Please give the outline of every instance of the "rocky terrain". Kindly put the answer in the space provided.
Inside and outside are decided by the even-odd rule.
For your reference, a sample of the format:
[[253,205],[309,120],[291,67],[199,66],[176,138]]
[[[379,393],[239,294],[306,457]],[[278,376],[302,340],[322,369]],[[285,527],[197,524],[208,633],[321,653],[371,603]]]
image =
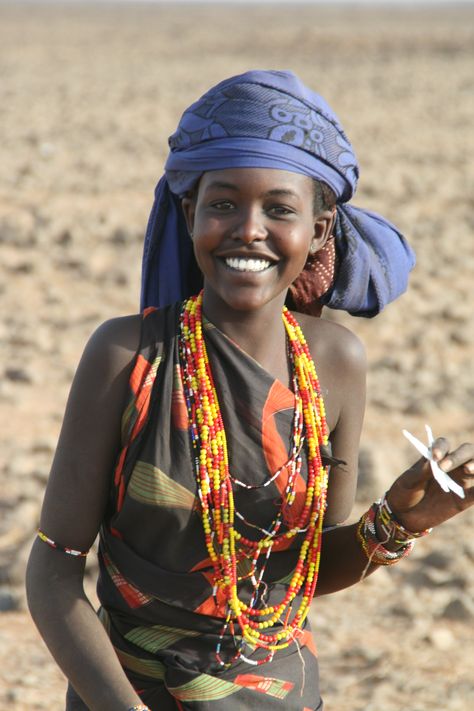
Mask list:
[[[407,234],[419,257],[407,294],[373,321],[327,313],[356,331],[367,345],[370,366],[368,408],[361,449],[360,485],[353,520],[413,458],[412,448],[401,435],[402,426],[422,437],[425,422],[457,443],[474,436],[473,326],[474,138],[474,7],[383,9],[296,6],[228,7],[223,6],[0,4],[0,111],[2,130],[0,173],[0,618],[0,709],[61,709],[65,683],[26,613],[23,590],[24,569],[71,379],[88,334],[105,318],[137,311],[142,241],[154,185],[161,174],[167,139],[185,106],[221,78],[251,68],[291,68],[323,95],[337,111],[362,163],[360,187],[355,203],[385,214]],[[390,570],[383,570],[354,588],[314,603],[314,620],[321,661],[322,683],[328,711],[470,711],[474,706],[474,543],[472,535],[474,512],[468,512],[420,542],[411,558]],[[88,585],[93,596],[93,558]]]

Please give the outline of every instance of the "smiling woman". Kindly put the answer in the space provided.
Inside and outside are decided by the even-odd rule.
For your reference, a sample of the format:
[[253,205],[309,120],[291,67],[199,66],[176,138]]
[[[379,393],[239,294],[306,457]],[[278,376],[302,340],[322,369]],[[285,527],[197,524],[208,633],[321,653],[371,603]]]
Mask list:
[[249,310],[261,307],[276,297],[280,310],[284,303],[288,288],[301,272],[310,252],[315,253],[324,245],[331,234],[336,210],[319,212],[316,216],[313,210],[313,181],[305,175],[275,169],[235,168],[205,173],[196,192],[182,201],[187,224],[193,240],[194,255],[204,279],[205,289],[204,308],[209,318],[219,324],[224,316],[222,310],[226,304],[239,310]]
[[[185,112],[170,142],[171,150],[150,217],[144,249],[141,314],[106,322],[89,340],[74,380],[42,511],[41,528],[29,561],[27,586],[30,609],[47,644],[70,681],[66,711],[168,711],[321,710],[317,655],[307,615],[313,597],[346,588],[383,565],[393,564],[409,553],[416,539],[474,502],[472,444],[451,451],[443,438],[432,443],[429,456],[464,490],[459,502],[433,482],[428,461],[422,458],[396,480],[382,500],[374,504],[355,525],[344,525],[354,501],[365,392],[365,356],[359,340],[345,328],[307,314],[319,314],[323,304],[361,315],[374,315],[404,290],[414,257],[404,238],[382,217],[346,205],[356,189],[358,167],[352,148],[332,110],[289,72],[249,72],[215,86]],[[100,530],[99,610],[94,612],[83,591],[84,557]]]
[[[346,205],[356,190],[359,170],[353,150],[336,116],[323,98],[306,87],[290,72],[265,72],[251,71],[224,81],[212,88],[184,112],[177,130],[169,139],[170,151],[165,168],[165,176],[157,184],[155,204],[150,217],[144,251],[141,307],[151,304],[159,306],[179,300],[196,292],[202,285],[201,275],[197,270],[188,231],[181,212],[181,198],[197,188],[204,172],[242,168],[276,169],[311,178],[316,184],[313,194],[316,204],[323,198],[331,206],[337,201],[337,212],[334,227],[334,241],[329,244],[327,252],[338,258],[338,270],[328,278],[328,289],[317,297],[322,304],[358,315],[373,316],[406,289],[408,273],[414,264],[414,255],[400,233],[383,217]],[[314,313],[314,306],[305,294],[299,309]],[[309,273],[313,272],[311,259],[305,267]],[[335,259],[325,259],[323,254],[322,264],[331,264]],[[297,299],[297,291],[292,290],[292,297]]]

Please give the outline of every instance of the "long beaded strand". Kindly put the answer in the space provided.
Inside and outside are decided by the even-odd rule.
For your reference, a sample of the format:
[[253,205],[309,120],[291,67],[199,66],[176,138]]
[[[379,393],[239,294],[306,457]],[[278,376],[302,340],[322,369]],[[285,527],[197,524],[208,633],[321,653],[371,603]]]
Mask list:
[[[320,556],[322,523],[326,498],[327,474],[321,462],[320,446],[328,443],[328,435],[324,406],[314,365],[302,332],[296,320],[285,308],[282,315],[289,343],[295,394],[292,453],[288,465],[289,474],[284,494],[284,506],[288,509],[295,500],[295,483],[301,468],[300,450],[304,440],[308,454],[308,474],[304,504],[300,515],[289,530],[279,532],[283,522],[282,509],[266,529],[250,524],[264,535],[259,540],[249,540],[235,529],[235,517],[245,520],[235,509],[232,483],[254,488],[230,477],[226,436],[202,331],[202,293],[184,302],[180,325],[180,360],[194,454],[198,494],[201,505],[205,542],[214,570],[214,593],[219,587],[227,599],[228,611],[221,638],[229,626],[233,634],[237,623],[243,643],[269,650],[268,656],[256,663],[263,663],[271,659],[275,651],[291,644],[297,631],[303,624],[316,588]],[[305,533],[296,566],[285,596],[278,605],[256,609],[264,571],[271,552],[299,533]],[[253,593],[248,605],[239,598],[237,564],[243,557],[251,561],[250,579],[253,586]],[[298,594],[300,598],[299,606],[291,619],[293,603]],[[265,630],[283,624],[283,629],[273,634]],[[219,662],[225,665],[220,656],[220,640],[216,652]],[[232,660],[244,657],[241,647]],[[275,481],[280,469],[265,484]]]

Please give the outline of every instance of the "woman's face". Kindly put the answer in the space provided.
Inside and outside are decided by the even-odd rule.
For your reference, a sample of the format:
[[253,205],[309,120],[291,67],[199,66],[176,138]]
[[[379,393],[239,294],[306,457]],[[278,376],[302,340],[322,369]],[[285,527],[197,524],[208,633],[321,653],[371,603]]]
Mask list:
[[288,288],[303,268],[312,243],[316,249],[323,245],[332,225],[332,213],[328,212],[315,216],[313,210],[313,183],[310,178],[299,174],[280,170],[252,168],[240,168],[206,172],[201,179],[196,196],[183,199],[183,207],[193,240],[195,256],[204,277],[205,300],[214,299],[236,310],[249,310],[256,309],[278,298],[282,306]]

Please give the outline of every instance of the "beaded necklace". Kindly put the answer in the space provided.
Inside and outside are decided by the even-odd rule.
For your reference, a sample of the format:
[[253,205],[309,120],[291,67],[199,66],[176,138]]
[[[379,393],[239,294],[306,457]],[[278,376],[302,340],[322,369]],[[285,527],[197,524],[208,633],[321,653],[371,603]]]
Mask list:
[[[238,659],[254,664],[262,664],[271,660],[275,652],[291,644],[304,623],[316,588],[320,558],[322,525],[326,499],[327,473],[321,462],[320,446],[328,443],[328,434],[324,406],[313,361],[299,325],[287,309],[283,309],[282,316],[287,335],[295,400],[290,459],[275,474],[260,485],[247,485],[230,475],[225,431],[202,331],[202,293],[184,302],[180,320],[179,346],[180,364],[194,456],[194,463],[206,546],[213,566],[213,594],[220,590],[227,602],[227,614],[216,650],[217,661],[223,666],[228,666]],[[283,497],[283,504],[271,524],[264,529],[247,521],[235,508],[233,484],[250,489],[270,485],[285,469],[289,474]],[[263,576],[270,554],[299,534],[304,535],[295,568],[283,599],[277,605],[262,607],[263,596],[258,593],[264,584]],[[301,469],[301,450],[304,444],[307,450],[308,470],[304,506],[291,528],[284,527],[283,512],[291,508],[296,498],[296,481]],[[221,643],[227,630],[233,634],[237,652],[231,659],[224,662],[221,657]],[[236,517],[263,535],[255,541],[245,537],[235,527]],[[253,590],[248,604],[239,598],[238,582],[244,578],[250,580]],[[255,662],[244,655],[246,644],[252,649],[261,647],[269,651],[266,657]],[[239,577],[237,569],[241,561],[246,561],[250,570],[245,576]],[[297,595],[300,600],[294,611],[293,606]]]

